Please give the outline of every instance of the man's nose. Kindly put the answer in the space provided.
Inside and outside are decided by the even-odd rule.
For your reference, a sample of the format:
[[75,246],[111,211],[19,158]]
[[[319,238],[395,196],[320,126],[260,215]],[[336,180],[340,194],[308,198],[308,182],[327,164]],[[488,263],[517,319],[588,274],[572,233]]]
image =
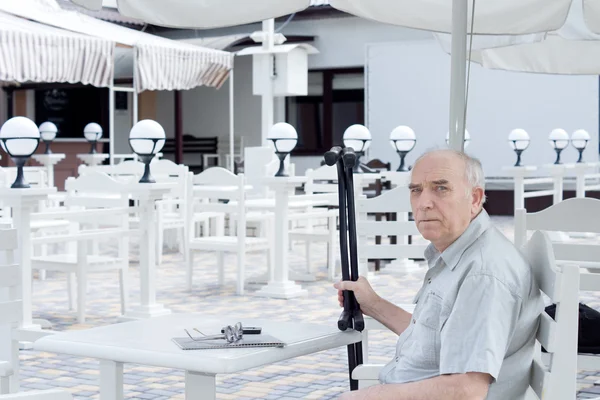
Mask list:
[[433,204],[431,192],[427,190],[423,190],[420,196],[419,197],[419,202],[418,206],[420,210],[425,210],[433,208]]

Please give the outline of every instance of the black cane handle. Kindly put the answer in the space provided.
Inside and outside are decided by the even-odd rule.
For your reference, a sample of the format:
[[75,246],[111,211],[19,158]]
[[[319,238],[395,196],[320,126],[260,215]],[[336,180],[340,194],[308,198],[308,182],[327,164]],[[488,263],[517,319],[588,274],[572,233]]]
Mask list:
[[343,149],[342,154],[342,158],[344,166],[344,168],[348,169],[349,168],[354,168],[355,165],[357,161],[357,156],[354,150],[350,147],[347,147]]
[[325,163],[330,166],[332,166],[336,164],[339,160],[342,154],[342,148],[339,146],[335,146],[330,149],[330,151],[326,152],[324,156]]

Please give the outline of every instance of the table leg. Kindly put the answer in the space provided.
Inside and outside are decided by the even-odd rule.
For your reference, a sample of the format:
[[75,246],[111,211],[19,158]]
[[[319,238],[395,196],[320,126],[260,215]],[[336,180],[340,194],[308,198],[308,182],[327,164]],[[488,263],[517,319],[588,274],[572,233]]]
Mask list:
[[265,286],[256,292],[256,296],[279,298],[287,299],[307,295],[307,291],[289,279],[288,252],[289,231],[288,220],[288,189],[285,187],[277,187],[275,190],[275,202],[276,206],[274,220],[275,229],[274,246],[275,262],[273,266],[273,279]]
[[100,400],[124,400],[123,372],[123,364],[124,363],[106,360],[100,360]]
[[171,310],[156,302],[156,254],[155,250],[156,212],[154,206],[154,200],[149,200],[140,204],[140,221],[141,227],[140,254],[140,275],[141,295],[140,304],[131,308],[120,320],[129,320],[149,318],[170,314]]
[[216,375],[208,375],[196,372],[186,371],[185,374],[185,400],[216,400]]

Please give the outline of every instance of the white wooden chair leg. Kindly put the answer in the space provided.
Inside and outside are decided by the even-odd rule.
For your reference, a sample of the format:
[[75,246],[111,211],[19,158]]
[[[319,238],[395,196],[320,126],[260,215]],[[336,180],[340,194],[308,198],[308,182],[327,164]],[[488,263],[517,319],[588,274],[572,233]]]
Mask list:
[[311,240],[307,239],[305,243],[305,248],[306,266],[306,270],[309,275],[312,274],[311,257]]
[[119,271],[121,302],[121,311],[122,315],[126,314],[128,307],[129,286],[128,277],[128,268],[124,268]]
[[216,375],[207,375],[189,371],[185,371],[185,400],[216,400]]
[[69,310],[72,311],[76,309],[75,300],[76,302],[76,274],[74,273],[68,273],[67,276],[68,292]]
[[162,260],[164,244],[164,230],[162,224],[163,223],[159,223],[158,228],[156,232],[156,262],[157,266],[162,264]]
[[237,294],[240,295],[244,295],[244,288],[245,266],[245,258],[246,260],[245,248],[244,251],[240,251],[238,254],[238,267],[237,290]]
[[12,375],[9,379],[9,393],[16,393],[20,391],[20,369],[21,369],[19,356],[20,352],[20,343],[16,340],[12,340],[11,347],[11,367],[13,371]]
[[[85,309],[86,303],[87,281],[87,256],[83,250],[88,246],[78,246],[78,255],[77,259],[78,263],[77,270],[77,317],[78,323],[82,324],[85,323]],[[92,243],[97,244],[97,242],[95,241]]]
[[225,259],[225,253],[223,252],[218,252],[218,277],[219,285],[222,286],[224,285],[225,277],[224,279]]
[[188,291],[192,291],[193,271],[193,264],[194,252],[190,250],[188,252],[186,267],[186,282]]
[[100,360],[100,399],[120,400],[124,400],[123,370],[123,363],[105,360]]
[[10,386],[9,377],[0,377],[0,395],[5,394],[9,394],[10,392]]

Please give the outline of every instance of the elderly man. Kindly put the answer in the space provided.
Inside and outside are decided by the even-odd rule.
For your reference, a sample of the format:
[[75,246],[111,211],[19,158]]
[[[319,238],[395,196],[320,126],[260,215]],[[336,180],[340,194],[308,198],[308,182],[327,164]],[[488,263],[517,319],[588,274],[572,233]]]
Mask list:
[[334,285],[338,290],[338,300],[343,304],[343,289],[354,292],[364,314],[374,318],[399,335],[395,356],[382,370],[379,377],[382,384],[343,394],[341,399],[448,400],[516,400],[524,398],[528,385],[536,332],[543,307],[543,301],[527,261],[509,240],[491,224],[490,217],[484,209],[484,177],[480,162],[462,153],[450,150],[438,150],[427,153],[418,159],[411,174],[410,193],[414,220],[422,236],[431,242],[424,255],[429,267],[422,286],[415,299],[416,307],[413,315],[378,296],[362,276],[357,282],[339,282]]

